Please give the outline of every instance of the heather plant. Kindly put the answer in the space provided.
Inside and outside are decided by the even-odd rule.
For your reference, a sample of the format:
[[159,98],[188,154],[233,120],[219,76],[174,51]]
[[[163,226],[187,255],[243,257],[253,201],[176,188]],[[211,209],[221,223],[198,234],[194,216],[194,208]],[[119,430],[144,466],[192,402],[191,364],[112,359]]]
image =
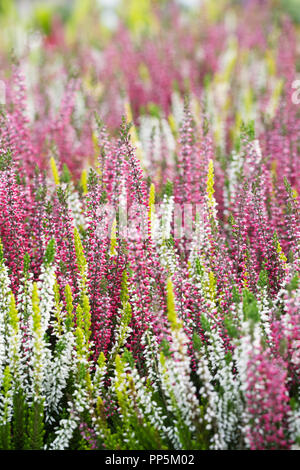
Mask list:
[[[0,53],[6,97],[0,117],[0,449],[86,450],[90,449],[133,450],[153,449],[214,450],[275,450],[300,448],[300,383],[299,120],[299,106],[293,98],[299,63],[297,20],[272,1],[251,0],[244,3],[204,1],[202,11],[183,9],[175,2],[132,1],[120,5],[118,26],[110,31],[100,22],[95,2],[77,2],[63,13],[52,7],[32,10],[27,23],[20,19],[18,32],[25,35],[31,27],[37,28],[37,42],[10,55],[11,36],[1,42]],[[0,12],[0,22],[11,28],[19,14],[12,1]],[[90,33],[81,38],[81,29]]]

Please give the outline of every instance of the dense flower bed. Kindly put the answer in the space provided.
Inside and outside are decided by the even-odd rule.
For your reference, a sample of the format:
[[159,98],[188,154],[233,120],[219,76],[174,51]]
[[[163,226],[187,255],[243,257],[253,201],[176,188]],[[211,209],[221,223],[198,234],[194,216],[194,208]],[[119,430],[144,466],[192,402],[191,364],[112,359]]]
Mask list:
[[[29,26],[41,31],[12,57],[8,34],[0,49],[2,97],[0,124],[0,449],[291,449],[300,446],[300,235],[299,231],[300,147],[297,24],[271,1],[250,0],[234,6],[232,1],[204,1],[200,11],[181,10],[175,2],[127,2],[122,24],[115,31],[106,31],[95,12],[95,2],[77,2],[66,18],[43,9],[31,13]],[[17,25],[13,6],[0,16],[0,23]],[[29,25],[19,21],[19,34],[25,34]]]

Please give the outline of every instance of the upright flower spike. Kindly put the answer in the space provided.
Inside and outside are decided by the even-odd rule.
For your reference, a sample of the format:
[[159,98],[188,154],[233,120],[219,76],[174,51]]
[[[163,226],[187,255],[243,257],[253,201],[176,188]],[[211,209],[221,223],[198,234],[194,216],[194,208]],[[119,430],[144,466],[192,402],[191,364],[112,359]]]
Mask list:
[[86,195],[88,191],[88,184],[87,171],[85,168],[82,172],[80,181],[84,196],[85,195]]
[[72,294],[70,286],[67,284],[65,288],[65,296],[66,304],[67,316],[65,321],[67,330],[71,330],[73,326],[74,309],[73,302]]
[[110,252],[109,250],[110,256],[116,256],[117,254],[116,245],[117,247],[117,222],[116,218],[114,218],[111,229],[110,242]]
[[56,163],[54,158],[53,155],[50,159],[50,164],[54,181],[55,185],[59,186],[60,184],[60,179]]
[[[3,246],[0,238],[0,375],[2,373],[6,363],[6,341],[5,336],[7,317],[8,313],[10,309],[10,302],[11,290],[9,274],[7,267],[5,265],[3,250]],[[0,376],[0,385],[1,383],[1,375]]]
[[176,313],[175,303],[174,288],[173,283],[171,278],[168,278],[167,283],[167,305],[168,319],[170,323],[172,329],[176,330],[177,329],[182,327],[178,321],[178,319]]
[[214,186],[214,164],[212,159],[210,159],[208,164],[207,183],[206,189],[207,199],[207,205],[208,209],[209,217],[212,220],[216,223],[217,218],[216,215],[216,202],[214,196],[215,191]]
[[155,187],[154,183],[151,183],[150,187],[149,196],[149,218],[151,221],[151,217],[153,210],[154,212],[155,198]]
[[110,362],[115,360],[116,357],[124,347],[129,336],[133,329],[129,326],[132,318],[132,310],[131,305],[129,301],[129,296],[128,287],[127,280],[128,282],[127,272],[124,270],[122,277],[122,286],[120,295],[120,299],[122,304],[122,311],[117,330],[114,335],[114,345],[110,351],[109,358],[110,356]]
[[32,360],[33,372],[33,400],[41,401],[43,394],[43,377],[45,372],[44,367],[45,367],[44,360],[44,346],[45,348],[44,342],[42,326],[42,321],[40,309],[40,305],[37,284],[33,282],[32,299],[32,327],[33,343],[32,348],[33,356]]
[[82,298],[83,321],[83,329],[85,333],[87,343],[89,341],[91,334],[91,311],[90,304],[88,296],[85,293]]
[[[289,447],[287,431],[287,423],[289,408],[289,400],[288,393],[285,386],[285,380],[286,372],[283,364],[273,359],[268,358],[267,351],[261,353],[256,357],[252,355],[249,361],[248,368],[248,380],[246,396],[247,400],[247,409],[251,417],[248,427],[247,439],[252,450],[273,449],[284,449]],[[254,373],[258,368],[259,374]],[[261,433],[261,429],[264,429],[264,433]]]
[[149,210],[148,215],[150,226],[151,237],[154,238],[155,234],[154,230],[154,226],[155,208],[155,186],[152,182],[150,186],[149,197]]
[[59,337],[62,335],[63,331],[63,327],[62,308],[62,304],[60,300],[60,297],[59,286],[56,279],[53,286],[54,302],[54,317],[55,315],[54,326],[56,335]]
[[11,419],[13,402],[12,397],[12,379],[10,370],[8,365],[4,370],[3,377],[3,381],[0,412],[0,448],[2,449],[9,450],[11,447]]
[[81,274],[84,274],[86,267],[86,260],[84,254],[83,248],[80,237],[79,233],[76,227],[74,229],[74,241],[76,256],[77,261]]
[[213,272],[211,270],[208,274],[209,280],[209,292],[211,301],[214,302],[216,297],[216,280]]
[[193,131],[192,116],[190,111],[188,102],[186,100],[184,111],[184,117],[180,133],[180,152],[178,164],[178,173],[175,189],[175,202],[182,204],[187,204],[192,201],[193,183],[193,155],[194,151],[193,144]]
[[15,392],[17,392],[19,387],[22,387],[22,375],[24,372],[21,362],[21,345],[20,322],[19,315],[16,306],[15,297],[11,292],[10,300],[10,304],[8,320],[10,330],[9,335],[10,338],[8,352],[8,358],[13,378],[14,383],[16,388]]
[[143,153],[141,145],[137,135],[136,127],[133,123],[133,118],[131,108],[129,102],[125,102],[125,110],[126,120],[128,124],[131,124],[130,130],[130,134],[133,145],[136,147],[136,154],[142,164],[143,161]]
[[79,233],[76,227],[74,229],[74,242],[77,264],[81,277],[80,282],[81,296],[86,295],[87,289],[86,282],[87,284],[87,262],[84,253],[84,251]]
[[[16,293],[20,283],[20,279],[23,268],[23,262],[25,253],[32,254],[32,249],[33,245],[29,235],[31,227],[29,222],[31,218],[31,213],[35,204],[29,189],[26,184],[23,185],[18,182],[18,171],[15,162],[10,159],[0,171],[0,236],[4,250],[5,259],[11,275],[13,292]],[[2,158],[6,156],[6,152],[0,156]]]
[[213,195],[215,191],[214,190],[214,165],[212,160],[209,160],[208,168],[207,181],[207,194],[210,208],[212,205],[213,207]]
[[18,332],[19,320],[18,312],[16,308],[16,304],[14,295],[11,293],[10,307],[9,314],[9,322],[13,330],[15,334],[16,333]]
[[68,206],[68,190],[65,186],[60,185],[52,196],[45,208],[45,214],[43,224],[43,234],[47,242],[53,238],[55,239],[56,253],[55,261],[56,263],[56,273],[57,279],[62,291],[67,283],[69,284],[74,295],[78,294],[78,267],[76,261],[76,255],[74,243],[74,222],[70,208]]

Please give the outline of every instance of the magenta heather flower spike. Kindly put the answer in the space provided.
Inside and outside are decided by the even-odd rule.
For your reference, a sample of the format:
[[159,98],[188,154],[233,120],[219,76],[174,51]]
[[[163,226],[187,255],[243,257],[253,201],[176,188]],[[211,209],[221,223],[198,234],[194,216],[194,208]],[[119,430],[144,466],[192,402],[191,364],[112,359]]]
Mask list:
[[268,351],[263,351],[251,355],[248,363],[247,386],[246,398],[247,402],[247,410],[250,417],[250,421],[248,426],[247,439],[252,450],[258,450],[267,449],[271,450],[278,449],[289,449],[289,444],[287,432],[287,426],[289,409],[289,395],[285,384],[287,375],[286,364],[282,361],[273,359],[269,356]]

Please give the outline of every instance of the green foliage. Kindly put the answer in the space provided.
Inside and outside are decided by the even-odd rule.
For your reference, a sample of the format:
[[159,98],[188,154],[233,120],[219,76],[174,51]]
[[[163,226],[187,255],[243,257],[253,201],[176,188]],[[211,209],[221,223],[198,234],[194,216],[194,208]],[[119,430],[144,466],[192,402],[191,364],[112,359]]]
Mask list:
[[299,25],[300,23],[300,17],[299,4],[298,0],[280,0],[280,5],[283,10],[288,13],[293,20],[294,21]]
[[71,330],[72,329],[74,320],[73,321],[74,315],[74,309],[72,295],[71,289],[69,285],[67,284],[65,288],[65,296],[66,304],[67,316],[65,322],[67,330]]
[[4,370],[3,377],[2,393],[3,399],[3,407],[2,418],[0,421],[0,449],[9,450],[11,447],[11,430],[10,411],[11,405],[12,383],[12,379],[10,369],[7,365]]
[[132,369],[134,368],[135,364],[134,358],[131,352],[126,348],[124,348],[123,356],[124,360],[127,364],[129,364]]
[[195,351],[200,351],[202,347],[202,341],[199,335],[194,331],[193,336],[193,347]]
[[224,319],[224,325],[227,331],[228,335],[232,338],[237,338],[239,337],[239,333],[237,328],[232,319],[229,315],[226,315]]
[[28,253],[25,253],[23,262],[23,266],[24,276],[27,277],[29,271],[30,265],[30,257]]
[[258,287],[262,288],[267,287],[269,286],[269,282],[268,275],[267,271],[264,269],[260,271],[258,282]]
[[60,178],[60,179],[62,183],[69,183],[71,180],[71,175],[70,170],[69,170],[67,165],[64,163],[62,167],[62,172]]
[[4,257],[3,246],[0,238],[0,264],[1,266],[4,260]]
[[44,437],[45,433],[44,424],[44,408],[43,401],[39,400],[40,401],[34,401],[32,405],[29,407],[28,412],[27,430],[24,448],[30,450],[42,450],[44,447]]
[[7,152],[1,152],[0,157],[0,171],[4,171],[8,170],[11,166],[12,160],[12,154],[10,150],[5,151]]
[[150,102],[148,105],[148,111],[150,115],[159,119],[162,115],[162,112],[160,107],[155,103]]
[[244,319],[254,321],[252,322],[257,323],[260,319],[259,311],[257,306],[257,302],[255,297],[254,294],[247,289],[243,289],[243,307]]
[[239,304],[240,302],[240,296],[237,288],[235,287],[237,286],[233,286],[232,291],[232,299],[234,303]]
[[288,290],[290,294],[298,288],[299,284],[299,275],[296,273],[287,286],[287,290]]
[[131,139],[130,130],[132,128],[133,124],[133,122],[127,122],[127,120],[125,116],[122,116],[122,123],[120,127],[120,137],[121,141],[126,143],[128,141]]
[[56,249],[55,248],[55,241],[53,237],[49,242],[46,248],[44,258],[44,262],[46,266],[50,265],[54,262]]
[[74,241],[76,256],[77,264],[82,277],[83,284],[82,288],[84,289],[85,285],[85,279],[86,267],[87,263],[84,254],[84,252],[82,244],[79,233],[76,227],[74,229]]
[[57,196],[59,201],[62,206],[67,207],[68,203],[67,201],[68,197],[68,193],[67,189],[65,189],[60,186],[58,187],[57,188]]
[[203,312],[201,315],[200,321],[201,319],[201,325],[204,331],[205,331],[209,332],[211,328],[210,329],[210,324],[205,314]]
[[88,190],[91,191],[97,184],[98,180],[98,176],[95,170],[91,168],[90,167],[88,174]]
[[13,417],[12,426],[13,444],[13,448],[17,450],[23,450],[25,447],[26,425],[28,409],[28,405],[26,403],[24,394],[21,389],[14,394],[13,401]]
[[163,194],[167,196],[167,197],[171,197],[173,194],[173,184],[170,180],[166,180],[168,181],[166,182],[164,187]]
[[168,342],[166,338],[163,338],[161,342],[161,349],[165,357],[169,357],[171,356],[171,352],[170,343]]
[[255,138],[255,122],[252,120],[247,123],[242,122],[241,131],[242,135],[246,137],[251,141],[253,141]]

